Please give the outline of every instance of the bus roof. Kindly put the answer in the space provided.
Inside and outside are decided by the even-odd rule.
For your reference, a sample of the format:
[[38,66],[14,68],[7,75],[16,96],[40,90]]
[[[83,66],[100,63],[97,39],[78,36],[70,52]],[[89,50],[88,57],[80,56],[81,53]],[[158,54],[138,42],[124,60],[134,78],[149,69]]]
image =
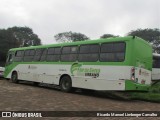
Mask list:
[[156,53],[153,53],[153,56],[156,57],[160,57],[160,54]]
[[21,50],[32,49],[43,48],[54,47],[65,46],[74,45],[89,44],[101,43],[108,42],[124,41],[128,41],[132,39],[136,39],[135,38],[140,40],[146,44],[151,45],[144,40],[138,37],[132,36],[127,36],[125,37],[113,37],[101,39],[93,40],[89,40],[81,41],[73,42],[59,43],[46,45],[32,46],[26,47],[14,48],[10,49],[10,51]]

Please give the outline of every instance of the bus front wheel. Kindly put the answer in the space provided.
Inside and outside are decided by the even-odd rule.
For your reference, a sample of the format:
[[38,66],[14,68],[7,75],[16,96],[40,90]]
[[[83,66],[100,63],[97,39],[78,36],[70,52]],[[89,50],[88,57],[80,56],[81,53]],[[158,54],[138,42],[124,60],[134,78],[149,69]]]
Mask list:
[[66,92],[71,92],[72,90],[72,82],[70,77],[69,76],[65,76],[61,78],[60,85],[61,91]]
[[18,77],[17,72],[13,72],[11,77],[11,81],[14,83],[18,83]]

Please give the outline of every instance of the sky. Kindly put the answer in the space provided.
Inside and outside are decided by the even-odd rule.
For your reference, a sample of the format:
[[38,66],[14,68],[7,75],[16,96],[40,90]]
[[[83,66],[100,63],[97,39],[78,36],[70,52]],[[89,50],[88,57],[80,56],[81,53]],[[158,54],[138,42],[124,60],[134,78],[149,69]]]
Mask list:
[[0,29],[6,29],[13,26],[24,27],[26,26],[32,28],[33,32],[38,35],[42,42],[42,44],[47,44],[56,43],[54,36],[59,33],[66,32],[70,31],[84,34],[91,39],[97,39],[104,34],[111,34],[123,36],[128,35],[126,34],[132,30],[135,30],[139,28],[145,29],[146,28],[160,28],[160,0],[0,0]]

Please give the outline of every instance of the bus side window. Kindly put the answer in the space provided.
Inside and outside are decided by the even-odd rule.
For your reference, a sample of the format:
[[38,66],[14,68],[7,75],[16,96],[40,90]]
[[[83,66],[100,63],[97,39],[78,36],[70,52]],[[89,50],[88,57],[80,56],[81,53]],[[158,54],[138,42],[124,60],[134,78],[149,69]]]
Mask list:
[[40,61],[46,61],[46,59],[47,49],[43,49],[42,55],[41,56]]
[[62,48],[61,61],[64,62],[73,62],[77,60],[77,57],[78,53],[77,55],[78,51],[78,46],[66,46]]
[[16,51],[15,54],[14,60],[15,62],[19,62],[23,60],[24,51],[22,50],[20,51]]
[[160,68],[160,58],[158,57],[153,57],[153,68]]
[[110,43],[104,43],[101,45],[100,60],[102,62],[123,62],[125,59],[125,47],[126,47],[124,42],[114,42]]
[[29,62],[33,61],[34,56],[35,54],[35,50],[33,49],[31,50],[25,50],[24,57],[24,62]]
[[36,53],[35,54],[33,62],[34,61],[40,61],[42,53],[43,53],[44,49],[42,48],[38,49],[36,49]]
[[46,61],[49,61],[58,62],[60,57],[61,52],[61,48],[60,47],[56,47],[54,48],[50,48],[48,49]]
[[99,44],[92,44],[88,45],[81,45],[80,48],[78,59],[79,62],[95,62],[99,60],[99,52],[100,48]]

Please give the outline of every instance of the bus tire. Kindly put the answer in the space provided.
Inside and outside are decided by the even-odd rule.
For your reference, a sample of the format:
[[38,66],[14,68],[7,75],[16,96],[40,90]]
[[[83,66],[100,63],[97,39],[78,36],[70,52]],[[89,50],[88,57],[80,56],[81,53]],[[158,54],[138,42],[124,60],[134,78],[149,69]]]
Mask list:
[[61,78],[60,85],[61,91],[66,92],[71,92],[72,90],[72,82],[70,77],[69,76],[65,76]]
[[11,82],[16,83],[20,82],[18,80],[18,76],[17,72],[13,72],[11,78]]
[[38,82],[33,82],[33,86],[39,86],[40,83]]

